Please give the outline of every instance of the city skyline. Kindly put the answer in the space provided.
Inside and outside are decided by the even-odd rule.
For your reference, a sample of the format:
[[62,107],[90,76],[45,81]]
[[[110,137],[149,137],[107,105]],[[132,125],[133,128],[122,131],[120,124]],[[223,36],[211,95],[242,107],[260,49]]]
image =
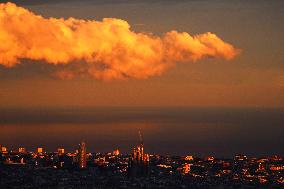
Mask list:
[[[280,189],[284,185],[283,173],[284,169],[283,158],[279,156],[259,157],[249,157],[242,154],[238,154],[233,157],[227,158],[220,158],[212,156],[198,157],[190,155],[180,156],[153,154],[147,154],[144,149],[144,144],[141,133],[139,130],[139,142],[134,146],[131,154],[120,154],[118,149],[106,154],[98,153],[86,153],[86,143],[82,140],[75,152],[66,152],[60,147],[57,152],[45,152],[42,147],[37,148],[37,152],[33,152],[27,151],[23,148],[19,148],[19,152],[9,151],[4,147],[0,149],[0,173],[6,178],[11,178],[0,180],[0,186],[5,188],[12,182],[16,188],[21,181],[21,186],[56,187],[63,184],[69,187],[82,187],[86,185],[94,187],[112,188],[121,187],[131,188],[132,184],[136,189],[138,185],[144,185],[150,188],[155,188],[163,186],[163,188],[180,187],[186,187],[209,188],[217,186],[230,187],[234,186],[239,187],[244,187],[267,188],[271,187]],[[32,171],[37,174],[27,174],[23,176],[31,179],[23,179],[22,171]],[[16,171],[18,177],[13,177]]]
[[281,189],[284,185],[284,56],[283,52],[284,36],[284,0],[76,0],[0,0],[0,188],[71,188],[134,189],[141,188],[154,189],[158,188],[171,189],[266,189],[270,188]]

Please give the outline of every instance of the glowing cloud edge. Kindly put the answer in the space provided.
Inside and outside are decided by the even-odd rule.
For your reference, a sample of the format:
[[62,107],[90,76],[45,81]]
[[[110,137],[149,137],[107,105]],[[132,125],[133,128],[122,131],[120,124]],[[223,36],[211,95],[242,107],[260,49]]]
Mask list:
[[216,35],[210,32],[193,36],[185,32],[178,32],[174,30],[166,33],[160,37],[151,34],[141,33],[136,33],[130,30],[130,25],[124,20],[113,18],[105,18],[101,21],[76,19],[72,18],[65,19],[61,18],[44,18],[40,15],[36,15],[30,11],[15,4],[9,2],[0,4],[0,65],[10,68],[22,63],[21,59],[27,59],[35,61],[42,61],[49,64],[66,64],[74,63],[82,65],[79,70],[67,70],[59,71],[55,74],[60,78],[71,78],[78,73],[90,75],[97,79],[105,80],[135,78],[138,79],[145,79],[152,76],[160,75],[177,63],[182,62],[194,62],[206,57],[223,58],[228,60],[232,59],[240,53],[240,50],[225,42]]

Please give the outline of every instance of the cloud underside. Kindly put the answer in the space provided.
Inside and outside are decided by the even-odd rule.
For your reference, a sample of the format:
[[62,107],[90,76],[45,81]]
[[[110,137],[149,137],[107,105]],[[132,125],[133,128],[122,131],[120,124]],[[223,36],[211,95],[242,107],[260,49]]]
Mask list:
[[185,63],[194,62],[206,57],[219,58],[223,58],[229,60],[234,58],[240,51],[224,41],[214,34],[210,32],[193,36],[185,32],[170,31],[161,36],[156,36],[152,34],[142,33],[138,33],[131,31],[130,26],[126,21],[114,18],[106,18],[101,21],[91,20],[86,20],[71,18],[67,19],[49,18],[44,18],[12,3],[2,3],[0,6],[0,64],[8,68],[12,68],[19,64],[23,64],[23,59],[37,61],[41,61],[48,64],[55,64],[67,65],[71,63],[77,64],[76,69],[72,69],[58,70],[55,75],[63,79],[69,79],[74,77],[77,73],[90,75],[95,78],[105,80],[134,78],[139,79],[145,79],[152,76],[160,75],[172,67],[177,63],[183,62]]

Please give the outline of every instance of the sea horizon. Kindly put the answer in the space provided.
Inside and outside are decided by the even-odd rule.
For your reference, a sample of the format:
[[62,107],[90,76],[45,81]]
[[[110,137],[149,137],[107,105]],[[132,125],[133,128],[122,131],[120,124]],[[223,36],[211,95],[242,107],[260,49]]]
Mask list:
[[174,155],[214,156],[228,158],[232,157],[236,154],[243,154],[256,157],[263,156],[284,155],[284,150],[278,145],[284,142],[284,135],[281,131],[284,120],[284,108],[269,108],[255,107],[251,108],[205,107],[100,107],[85,108],[81,107],[74,108],[63,108],[0,108],[0,127],[1,131],[0,136],[1,139],[0,144],[5,145],[10,149],[16,150],[20,147],[24,147],[31,151],[38,147],[42,147],[48,151],[56,151],[57,148],[62,147],[69,151],[75,151],[79,142],[84,139],[87,144],[87,148],[89,152],[100,152],[104,153],[119,149],[124,153],[130,153],[132,148],[139,140],[138,133],[140,130],[143,134],[146,151],[151,154]]

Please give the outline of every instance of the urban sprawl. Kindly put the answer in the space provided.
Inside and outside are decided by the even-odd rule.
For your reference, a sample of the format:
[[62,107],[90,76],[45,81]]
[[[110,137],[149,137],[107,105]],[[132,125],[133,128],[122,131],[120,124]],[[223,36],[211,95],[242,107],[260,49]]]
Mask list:
[[256,158],[243,155],[237,155],[233,158],[229,159],[224,159],[216,158],[211,156],[203,158],[195,157],[191,155],[183,156],[169,156],[144,153],[144,145],[141,140],[133,149],[131,154],[120,154],[119,150],[117,149],[110,153],[103,154],[99,153],[91,153],[87,152],[87,146],[85,142],[80,143],[76,152],[66,152],[63,148],[59,148],[56,152],[46,152],[40,147],[34,152],[27,151],[23,146],[16,151],[8,150],[5,146],[0,146],[0,188],[91,188],[95,189],[104,188],[157,188],[174,189],[178,188],[207,189],[214,188],[218,189],[257,188],[284,188],[284,162],[282,157],[277,156]]

